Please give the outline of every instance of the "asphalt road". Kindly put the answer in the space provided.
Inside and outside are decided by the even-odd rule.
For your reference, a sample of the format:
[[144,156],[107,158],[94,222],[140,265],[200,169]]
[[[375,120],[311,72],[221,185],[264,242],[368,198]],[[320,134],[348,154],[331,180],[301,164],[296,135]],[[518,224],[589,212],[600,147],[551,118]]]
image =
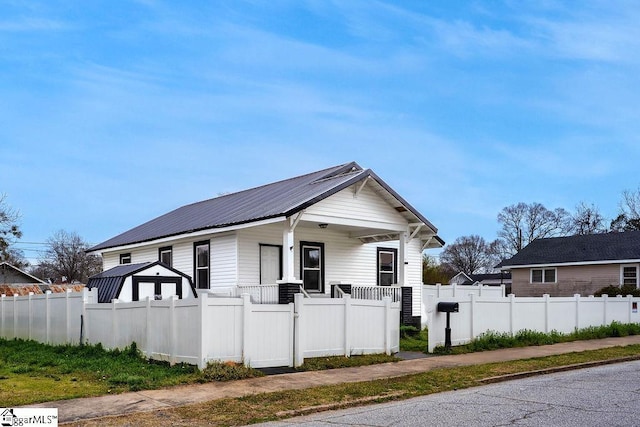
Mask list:
[[504,382],[468,389],[431,395],[408,400],[335,411],[330,411],[261,425],[265,426],[281,426],[302,425],[306,427],[317,426],[532,426],[640,426],[640,361],[634,361]]

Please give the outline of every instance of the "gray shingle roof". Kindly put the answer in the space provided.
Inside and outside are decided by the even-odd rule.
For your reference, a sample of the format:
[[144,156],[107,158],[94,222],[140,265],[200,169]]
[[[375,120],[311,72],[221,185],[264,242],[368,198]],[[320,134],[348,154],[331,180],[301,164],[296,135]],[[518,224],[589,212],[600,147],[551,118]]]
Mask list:
[[125,245],[143,242],[197,231],[224,227],[284,216],[289,216],[353,184],[370,176],[377,181],[422,221],[437,232],[435,227],[370,170],[363,170],[356,162],[352,162],[308,174],[184,206],[131,229],[89,249],[95,251]]
[[626,260],[640,260],[640,231],[630,231],[628,232],[599,234],[540,239],[533,241],[510,259],[504,260],[496,267],[574,263],[581,262],[613,261]]

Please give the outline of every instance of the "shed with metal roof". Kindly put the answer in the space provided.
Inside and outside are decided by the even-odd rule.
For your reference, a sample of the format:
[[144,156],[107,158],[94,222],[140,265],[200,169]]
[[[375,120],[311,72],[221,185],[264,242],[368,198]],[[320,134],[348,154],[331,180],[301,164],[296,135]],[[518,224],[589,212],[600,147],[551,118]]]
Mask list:
[[164,299],[176,295],[181,299],[185,298],[196,298],[197,296],[190,277],[158,261],[145,263],[120,265],[91,277],[87,285],[89,289],[98,288],[98,303],[108,303],[115,299],[121,301],[126,302],[143,300],[148,297],[155,299]]

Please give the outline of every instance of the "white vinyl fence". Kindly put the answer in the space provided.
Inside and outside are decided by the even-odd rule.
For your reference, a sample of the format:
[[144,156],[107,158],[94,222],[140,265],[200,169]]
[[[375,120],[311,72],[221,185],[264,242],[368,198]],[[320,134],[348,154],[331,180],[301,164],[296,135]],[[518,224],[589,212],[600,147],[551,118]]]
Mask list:
[[80,342],[82,317],[84,342],[94,344],[101,343],[106,348],[123,348],[134,342],[147,357],[172,363],[186,362],[204,368],[209,361],[237,361],[253,367],[292,366],[302,364],[307,357],[399,352],[399,303],[392,303],[388,297],[381,301],[356,301],[347,296],[339,299],[309,299],[297,294],[294,303],[286,305],[252,303],[250,295],[245,293],[241,298],[219,298],[201,294],[198,299],[171,299],[97,304],[97,291],[85,292],[76,294],[20,297],[2,297],[0,304],[0,336],[6,338],[24,338],[55,344]]
[[547,333],[554,330],[563,333],[569,333],[577,329],[593,326],[607,325],[614,321],[622,323],[640,323],[640,314],[638,308],[640,298],[629,297],[582,297],[578,295],[571,297],[550,297],[546,294],[542,297],[527,297],[517,298],[513,295],[503,298],[481,298],[473,294],[462,296],[437,298],[433,296],[427,296],[425,304],[428,317],[429,333],[428,351],[432,352],[436,346],[443,345],[445,341],[446,313],[437,312],[437,302],[458,302],[459,312],[450,314],[451,337],[452,345],[461,345],[488,331],[513,334],[525,329]]
[[0,295],[0,337],[31,339],[48,344],[79,343],[81,338],[81,316],[84,312],[85,303],[97,301],[97,292],[90,292],[86,289],[81,293],[72,293],[70,289],[64,293],[52,293],[48,291],[44,294],[35,295],[31,293],[27,296],[12,296]]
[[505,285],[493,286],[484,285],[480,284],[476,285],[455,285],[457,284],[447,285],[436,284],[434,285],[423,285],[422,295],[424,299],[428,296],[433,296],[438,298],[462,296],[473,294],[483,297],[505,297]]

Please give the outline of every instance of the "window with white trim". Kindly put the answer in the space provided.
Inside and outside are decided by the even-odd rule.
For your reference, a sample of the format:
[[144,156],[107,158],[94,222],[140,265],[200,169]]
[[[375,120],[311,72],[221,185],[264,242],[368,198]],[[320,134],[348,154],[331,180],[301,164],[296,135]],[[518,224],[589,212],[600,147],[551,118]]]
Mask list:
[[621,285],[629,285],[638,287],[638,276],[639,278],[638,269],[638,265],[621,265]]
[[532,268],[530,271],[530,283],[556,283],[556,268],[552,268],[540,269]]

